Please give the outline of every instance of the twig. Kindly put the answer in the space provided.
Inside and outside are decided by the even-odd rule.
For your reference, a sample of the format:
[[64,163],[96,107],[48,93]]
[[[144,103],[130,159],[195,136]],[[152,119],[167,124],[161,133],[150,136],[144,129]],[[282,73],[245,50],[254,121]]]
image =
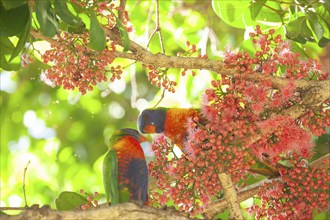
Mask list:
[[124,13],[125,12],[126,0],[120,0],[120,3],[118,13],[118,19],[121,21],[123,21]]
[[124,69],[125,69],[135,64],[136,63],[138,62],[136,61],[135,61],[121,68]]
[[151,41],[151,40],[155,34],[157,32],[158,32],[161,48],[163,54],[165,54],[165,52],[163,40],[161,32],[160,24],[159,19],[159,0],[156,0],[156,26],[150,37],[146,46],[146,49],[148,49],[149,45]]
[[163,89],[163,91],[160,99],[155,105],[153,108],[156,108],[158,105],[163,99],[165,95],[166,89]]
[[63,44],[56,40],[52,38],[44,36],[40,31],[31,30],[30,33],[31,34],[33,38],[38,39],[40,39],[46,41],[51,44],[55,46],[62,47],[63,47]]
[[[136,108],[137,106],[137,101],[138,93],[136,77],[136,73],[135,69],[133,70],[135,71],[129,71],[130,73],[131,90],[131,104],[133,108]],[[133,66],[129,69],[135,68],[136,68],[137,67]]]
[[229,175],[223,172],[223,173],[218,174],[218,177],[223,187],[224,193],[224,197],[228,204],[229,208],[229,218],[232,219],[244,219],[242,213],[241,214],[239,203],[237,198],[237,194],[231,179]]
[[28,161],[28,162],[25,168],[24,167],[23,180],[23,190],[25,205],[25,207],[28,207],[27,202],[26,196],[25,183],[26,172],[29,164],[30,164],[30,161]]

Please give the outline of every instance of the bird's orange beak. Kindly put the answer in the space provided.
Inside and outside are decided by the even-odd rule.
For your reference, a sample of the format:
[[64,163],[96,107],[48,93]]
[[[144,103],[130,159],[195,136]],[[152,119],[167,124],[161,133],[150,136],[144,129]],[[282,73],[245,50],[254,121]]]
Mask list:
[[141,135],[140,136],[140,140],[138,141],[141,143],[149,141],[148,140],[145,136]]
[[153,125],[147,125],[146,127],[145,125],[144,132],[147,133],[151,134],[154,133],[158,133],[156,131],[156,127]]

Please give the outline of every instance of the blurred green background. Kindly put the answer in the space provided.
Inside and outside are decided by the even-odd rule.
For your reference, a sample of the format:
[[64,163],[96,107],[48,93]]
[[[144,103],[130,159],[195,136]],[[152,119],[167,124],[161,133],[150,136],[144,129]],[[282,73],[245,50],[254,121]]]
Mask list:
[[[107,149],[107,141],[114,130],[125,127],[136,128],[136,120],[140,111],[145,108],[154,106],[160,99],[162,91],[148,82],[146,72],[139,63],[131,65],[132,61],[120,59],[116,60],[115,65],[128,66],[124,72],[123,78],[113,83],[108,82],[99,84],[93,91],[81,96],[79,92],[49,87],[40,77],[40,73],[47,67],[36,58],[28,67],[16,72],[9,72],[1,70],[0,76],[1,133],[1,176],[0,180],[1,192],[1,206],[21,207],[25,205],[23,197],[22,180],[24,169],[30,160],[30,164],[26,173],[26,191],[28,205],[37,204],[50,204],[54,209],[54,201],[62,191],[78,191],[82,189],[88,192],[96,192],[103,193],[101,173],[101,164],[103,156]],[[185,44],[188,39],[192,44],[196,44],[202,54],[207,54],[210,59],[219,59],[227,49],[236,49],[243,45],[245,30],[231,27],[220,20],[213,10],[210,1],[160,1],[160,19],[166,55],[175,55],[186,50]],[[199,107],[200,99],[203,90],[208,87],[211,79],[217,78],[217,75],[208,71],[198,71],[195,77],[188,75],[182,78],[179,69],[169,69],[169,78],[178,82],[175,95],[167,93],[159,106],[182,107]],[[130,38],[144,47],[155,27],[155,1],[127,1],[127,7],[134,30]],[[316,57],[325,51],[311,44],[307,44],[303,46],[309,55]],[[162,52],[157,33],[151,41],[149,48],[154,53]],[[321,149],[326,149],[327,135],[324,141],[320,141]],[[36,42],[36,48],[44,49],[45,45]]]

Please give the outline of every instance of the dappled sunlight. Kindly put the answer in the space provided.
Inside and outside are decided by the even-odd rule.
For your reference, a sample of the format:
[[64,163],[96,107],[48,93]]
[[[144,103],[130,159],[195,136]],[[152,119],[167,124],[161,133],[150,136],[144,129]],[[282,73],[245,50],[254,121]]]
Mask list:
[[28,129],[29,134],[33,137],[39,139],[43,138],[46,139],[51,138],[56,136],[56,132],[54,129],[46,127],[45,122],[44,120],[37,117],[35,112],[33,110],[29,110],[24,113],[24,124]]
[[14,74],[7,71],[1,71],[0,76],[0,90],[8,93],[12,93],[16,91],[17,87],[17,83],[13,80],[12,81],[12,77]]
[[110,115],[114,118],[119,119],[123,118],[125,114],[125,111],[123,107],[117,102],[112,102],[111,104],[110,102],[109,109],[108,107]]

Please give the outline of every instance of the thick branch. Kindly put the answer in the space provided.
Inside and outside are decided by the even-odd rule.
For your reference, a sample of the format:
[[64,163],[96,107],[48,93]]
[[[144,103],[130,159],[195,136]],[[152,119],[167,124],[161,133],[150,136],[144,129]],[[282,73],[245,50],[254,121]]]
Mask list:
[[84,211],[80,210],[74,211],[61,211],[53,210],[46,208],[33,208],[24,210],[21,214],[12,216],[6,215],[1,215],[1,220],[23,220],[27,219],[42,220],[66,220],[78,220],[95,219],[99,220],[114,219],[173,219],[178,220],[189,219],[180,215],[170,210],[163,210],[157,209],[150,207],[144,207],[142,208],[135,204],[131,203],[125,203],[112,207],[98,208]]
[[[156,67],[171,68],[200,69],[212,71],[221,74],[229,76],[233,76],[236,70],[232,69],[225,69],[223,61],[217,60],[212,60],[193,57],[186,57],[168,56],[164,54],[154,54],[133,41],[130,41],[130,52],[125,52],[115,51],[115,57],[129,59],[141,62],[148,65],[152,65]],[[304,105],[312,105],[316,106],[330,98],[330,80],[318,81],[310,81],[301,79],[294,82],[296,86],[306,92],[306,97],[298,110],[300,113]],[[286,86],[289,83],[287,79],[279,78],[281,77],[267,76],[258,73],[244,76],[247,80],[258,81],[265,81],[272,82],[273,86],[278,87]],[[112,29],[106,29],[106,33],[115,44],[122,45],[122,42],[119,31],[116,27]],[[32,30],[31,34],[34,38],[44,40],[56,46],[60,46],[59,42],[51,38],[44,36],[40,32]]]
[[225,173],[220,173],[218,176],[219,179],[224,190],[224,197],[226,200],[228,204],[229,208],[229,215],[230,219],[243,219],[242,212],[241,214],[239,203],[237,198],[237,194],[231,179],[229,175]]
[[[256,183],[248,186],[238,192],[237,197],[237,199],[239,203],[244,201],[247,199],[252,197],[258,193],[260,186],[264,185],[267,182],[269,182],[280,178],[275,178],[277,179],[266,179]],[[220,201],[210,204],[204,211],[204,215],[209,219],[210,219],[214,216],[219,213],[222,213],[228,207],[228,203],[226,199],[221,199]],[[324,168],[329,169],[330,167],[330,153],[328,154],[323,156],[314,161],[310,164],[311,167],[321,169],[319,168]]]
[[321,168],[330,169],[330,153],[327,154],[317,159],[310,164],[311,167],[321,169]]

